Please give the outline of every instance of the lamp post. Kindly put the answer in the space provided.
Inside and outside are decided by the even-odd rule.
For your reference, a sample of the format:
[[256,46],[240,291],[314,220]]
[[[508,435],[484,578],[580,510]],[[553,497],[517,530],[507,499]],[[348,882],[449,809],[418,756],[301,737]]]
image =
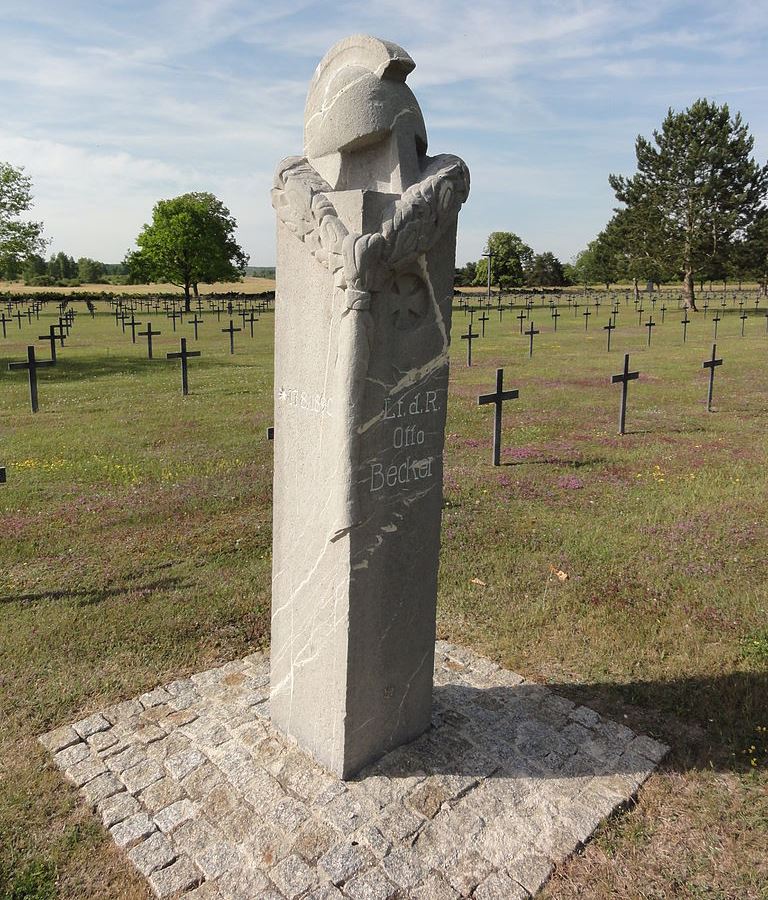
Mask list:
[[487,303],[490,308],[491,294],[491,261],[494,255],[490,250],[490,246],[488,249],[480,255],[488,257],[487,276]]

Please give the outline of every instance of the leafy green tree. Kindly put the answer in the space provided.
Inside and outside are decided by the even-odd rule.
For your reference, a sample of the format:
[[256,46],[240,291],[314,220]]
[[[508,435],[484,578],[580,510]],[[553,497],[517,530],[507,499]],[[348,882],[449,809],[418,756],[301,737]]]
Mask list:
[[23,221],[20,217],[32,207],[31,179],[23,173],[23,169],[0,161],[0,275],[17,277],[24,260],[31,255],[41,253],[45,248],[47,242],[42,236],[43,223]]
[[551,252],[545,252],[540,254],[536,254],[527,277],[527,283],[533,286],[563,286],[567,283],[562,264]]
[[132,278],[140,273],[145,280],[166,281],[184,288],[186,311],[191,309],[191,289],[199,283],[211,283],[218,280],[236,280],[244,273],[248,258],[234,238],[236,223],[229,211],[213,194],[194,191],[168,200],[162,200],[154,205],[152,223],[144,225],[136,241],[139,250],[127,254],[125,261]]
[[[503,289],[522,286],[525,282],[526,274],[533,265],[534,254],[532,249],[522,241],[520,237],[510,232],[494,232],[489,235],[487,246],[492,254],[491,265],[491,283],[496,284]],[[488,257],[482,257],[476,264],[474,285],[486,285],[488,280]]]
[[25,284],[29,284],[36,278],[47,276],[47,266],[46,262],[42,256],[38,254],[30,254],[23,263],[22,273]]
[[721,106],[702,98],[679,114],[669,110],[660,130],[653,131],[653,143],[640,135],[636,140],[637,172],[630,178],[611,174],[609,181],[618,199],[630,213],[627,222],[635,232],[645,232],[646,247],[635,256],[641,259],[651,244],[662,254],[662,268],[674,269],[682,278],[683,299],[687,308],[695,309],[695,279],[698,273],[713,271],[726,265],[733,247],[755,218],[765,214],[764,202],[768,185],[768,165],[759,166],[751,156],[754,141],[738,112],[732,119],[727,105]]
[[78,272],[78,267],[74,258],[61,251],[54,256],[52,256],[47,265],[47,274],[56,280],[64,280],[77,278]]
[[607,290],[619,279],[621,264],[620,250],[615,241],[615,232],[607,228],[598,234],[597,238],[590,242],[585,250],[580,253],[577,259],[577,266],[580,276],[580,280],[585,283],[598,282],[605,284]]
[[103,263],[86,257],[80,257],[77,262],[77,277],[84,283],[97,283],[103,279],[105,274],[105,267]]
[[473,284],[476,276],[476,262],[470,261],[461,268],[456,268],[454,284],[457,286],[469,286]]

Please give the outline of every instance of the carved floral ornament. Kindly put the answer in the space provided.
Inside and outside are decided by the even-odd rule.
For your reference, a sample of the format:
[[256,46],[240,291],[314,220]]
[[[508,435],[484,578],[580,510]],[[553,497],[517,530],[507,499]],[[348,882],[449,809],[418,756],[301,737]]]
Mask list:
[[348,309],[369,309],[371,290],[381,290],[385,282],[428,251],[453,222],[469,192],[469,171],[462,160],[449,154],[428,159],[422,180],[405,191],[378,232],[366,234],[349,232],[339,217],[328,195],[332,190],[305,158],[293,157],[283,160],[278,169],[272,194],[272,202],[279,218],[300,240],[306,243],[313,256],[334,274],[336,286],[346,291]]

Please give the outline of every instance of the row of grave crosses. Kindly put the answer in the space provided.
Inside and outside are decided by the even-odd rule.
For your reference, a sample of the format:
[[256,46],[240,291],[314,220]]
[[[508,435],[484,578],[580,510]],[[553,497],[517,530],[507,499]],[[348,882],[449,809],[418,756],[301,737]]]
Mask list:
[[[460,335],[461,340],[467,341],[467,366],[472,367],[472,342],[481,337],[485,337],[486,323],[491,320],[481,302],[477,308],[471,307],[464,296],[460,295],[460,307],[470,318],[466,333]],[[534,337],[542,332],[535,328],[531,314],[533,307],[532,301],[528,300],[525,305],[515,317],[519,322],[520,334],[529,337],[529,358],[533,356],[534,344]],[[647,347],[651,346],[653,329],[659,324],[664,324],[667,308],[664,303],[660,308],[662,322],[656,322],[652,313],[644,324],[643,321],[644,309],[641,303],[635,311],[638,315],[638,325],[647,328]],[[612,333],[617,327],[616,320],[622,310],[616,298],[612,304],[607,324],[602,327],[606,334],[606,350],[610,353]],[[550,299],[549,305],[553,326],[553,332],[557,332],[558,320],[562,315],[558,306]],[[692,321],[686,309],[680,323],[682,327],[682,342],[687,343],[688,327]],[[712,318],[713,328],[713,339],[717,341],[718,327],[723,317],[718,313]],[[746,321],[750,317],[743,309],[738,317],[741,322],[740,336],[744,338]],[[589,319],[594,314],[588,306],[582,314],[585,322],[585,331],[589,330]],[[515,308],[510,300],[509,306],[498,305],[499,320],[502,321],[504,309],[511,311]],[[475,315],[478,310],[481,314],[477,319],[481,326],[480,333],[474,332]],[[580,304],[576,300],[570,306],[577,315]],[[763,314],[766,321],[766,334],[768,334],[768,310]],[[525,331],[522,326],[527,319],[531,326]],[[601,305],[598,298],[594,304],[596,312]]]
[[[504,390],[503,384],[504,374],[503,367],[496,370],[496,390],[492,393],[478,395],[477,402],[479,406],[492,404],[494,408],[494,420],[492,461],[494,466],[500,466],[501,462],[502,410],[504,401],[519,399],[519,389]],[[619,415],[619,434],[626,435],[626,419],[629,382],[639,378],[639,371],[630,371],[630,354],[626,353],[622,372],[611,376],[611,384],[621,384]],[[702,363],[702,368],[709,369],[707,400],[707,411],[712,412],[713,391],[715,368],[723,365],[723,359],[717,357],[716,344],[713,344],[710,358]]]

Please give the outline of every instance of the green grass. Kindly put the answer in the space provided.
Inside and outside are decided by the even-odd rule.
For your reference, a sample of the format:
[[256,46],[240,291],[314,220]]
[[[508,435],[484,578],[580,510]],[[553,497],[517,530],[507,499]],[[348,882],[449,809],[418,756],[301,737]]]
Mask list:
[[[640,805],[603,827],[585,852],[557,873],[548,897],[765,897],[768,826],[768,595],[765,552],[768,545],[768,403],[766,319],[752,316],[742,340],[736,310],[730,306],[719,330],[714,413],[705,412],[707,373],[700,367],[711,351],[711,315],[697,314],[683,345],[679,312],[669,309],[649,348],[631,306],[622,306],[610,356],[605,351],[605,305],[589,324],[564,307],[555,335],[547,309],[534,308],[537,339],[532,360],[513,314],[491,314],[486,337],[475,342],[473,368],[464,366],[465,314],[455,310],[439,601],[439,636],[474,647],[510,667],[673,744],[672,756],[643,792]],[[240,333],[233,356],[214,316],[207,316],[197,346],[188,325],[182,331],[203,356],[190,362],[191,396],[181,398],[179,367],[163,358],[179,344],[169,322],[152,313],[153,328],[162,328],[151,363],[102,307],[95,321],[81,313],[56,369],[40,372],[40,413],[29,413],[25,376],[6,369],[53,320],[53,309],[20,332],[14,320],[0,346],[0,461],[9,467],[0,495],[0,898],[146,898],[146,889],[49,764],[34,735],[152,686],[267,644],[270,590],[271,498],[272,315],[261,317],[254,340]],[[503,465],[495,470],[490,462],[492,413],[476,405],[477,394],[492,390],[496,366],[505,366],[505,386],[520,388],[520,400],[506,404]],[[627,351],[642,377],[630,385],[627,436],[617,436],[618,389],[609,383]]]

